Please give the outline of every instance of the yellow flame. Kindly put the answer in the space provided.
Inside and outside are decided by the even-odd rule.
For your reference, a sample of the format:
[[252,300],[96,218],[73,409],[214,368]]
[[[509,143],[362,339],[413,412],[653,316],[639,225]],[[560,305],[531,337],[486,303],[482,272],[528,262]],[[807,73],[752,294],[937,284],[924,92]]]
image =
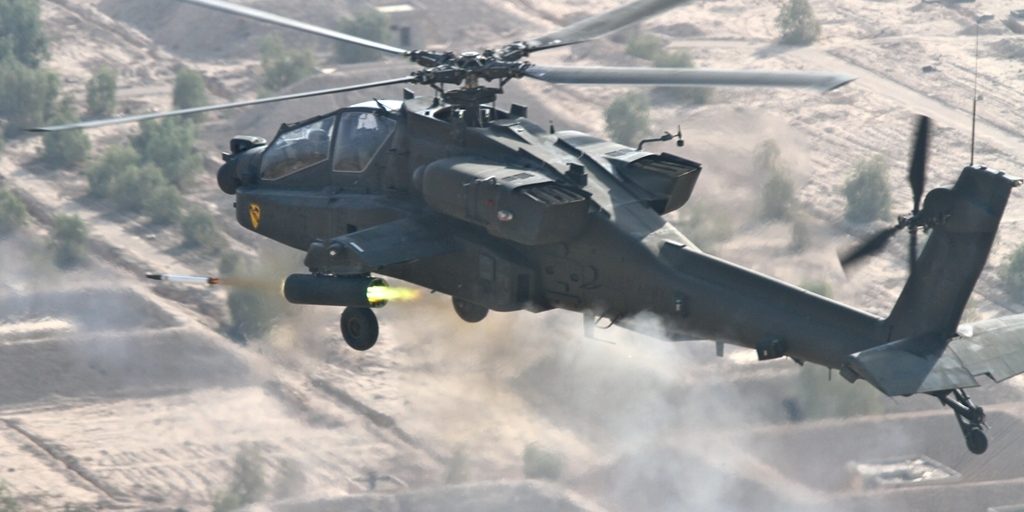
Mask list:
[[370,303],[376,303],[394,301],[410,301],[419,298],[420,294],[420,290],[411,288],[383,286],[371,286],[367,288],[367,298]]

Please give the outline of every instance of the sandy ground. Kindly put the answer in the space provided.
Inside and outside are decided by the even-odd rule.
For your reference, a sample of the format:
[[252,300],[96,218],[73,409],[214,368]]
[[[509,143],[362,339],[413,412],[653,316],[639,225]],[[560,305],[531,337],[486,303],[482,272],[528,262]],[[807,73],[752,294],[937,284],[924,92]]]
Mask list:
[[[967,454],[951,417],[926,398],[884,400],[784,362],[752,363],[748,353],[733,348],[719,361],[708,344],[669,345],[611,330],[605,342],[580,339],[579,318],[561,313],[496,315],[471,328],[459,323],[440,296],[382,310],[383,336],[378,348],[361,355],[342,348],[334,310],[310,308],[245,349],[216,332],[224,314],[223,292],[152,286],[137,279],[146,268],[185,273],[210,273],[217,261],[180,248],[180,234],[120,215],[86,198],[80,170],[46,171],[35,161],[39,140],[9,140],[0,157],[0,177],[30,201],[35,221],[26,235],[0,244],[0,477],[27,510],[51,510],[70,503],[97,509],[204,510],[227,485],[235,452],[244,445],[260,447],[271,482],[299,467],[302,478],[268,496],[310,503],[301,510],[346,509],[444,510],[473,501],[467,496],[536,496],[536,489],[486,483],[428,499],[395,485],[367,495],[361,479],[370,471],[384,472],[428,493],[443,483],[521,479],[523,447],[533,442],[559,451],[567,462],[561,484],[608,510],[772,510],[889,508],[959,510],[1024,502],[1019,389],[1013,384],[979,392],[979,402],[991,405],[993,448],[982,458]],[[913,113],[929,114],[936,121],[929,184],[949,183],[967,161],[974,58],[972,7],[852,0],[813,4],[823,23],[823,41],[804,49],[774,46],[776,2],[698,1],[644,25],[711,68],[835,70],[859,77],[853,85],[823,96],[805,91],[721,90],[703,107],[655,104],[652,132],[683,126],[686,156],[706,164],[697,198],[727,220],[730,236],[709,250],[792,282],[823,281],[841,299],[884,314],[903,284],[906,246],[899,242],[848,278],[839,270],[834,253],[876,228],[844,224],[842,186],[858,160],[878,153],[893,163],[894,216],[911,203],[904,177]],[[100,0],[41,2],[51,41],[51,67],[60,71],[66,91],[80,97],[91,70],[103,64],[119,71],[119,108],[129,113],[167,108],[175,66],[188,65],[203,71],[214,102],[252,98],[258,93],[258,43],[270,32],[317,52],[325,71],[290,88],[297,91],[404,75],[410,68],[401,62],[347,66],[329,64],[330,47],[314,39],[166,1]],[[978,161],[1013,173],[1024,164],[1021,105],[1024,94],[1020,39],[997,22],[1015,5],[992,1],[975,6],[996,14],[980,37]],[[421,0],[418,37],[425,46],[478,45],[529,37],[617,2],[448,2]],[[811,220],[814,243],[804,252],[789,249],[792,225],[752,222],[760,180],[749,162],[753,147],[768,138],[778,140],[797,185],[800,214]],[[626,88],[561,87],[521,81],[503,99],[529,105],[533,119],[593,132],[603,131],[603,109]],[[227,138],[238,132],[270,136],[279,124],[366,99],[354,93],[216,115],[203,127],[208,184]],[[955,483],[902,489],[856,490],[846,463],[925,454],[962,474]],[[67,275],[42,261],[44,226],[52,212],[77,213],[91,225],[93,264]],[[605,42],[536,56],[541,63],[637,64],[618,43]],[[1024,310],[1005,299],[991,270],[984,274],[972,305],[975,319]],[[809,406],[821,399],[852,402],[856,420],[834,419],[831,412],[794,424],[782,402],[789,398]],[[286,14],[320,24],[358,7],[356,3],[317,1],[295,6]],[[1014,201],[989,268],[997,269],[1018,242],[1024,203]],[[188,195],[192,203],[225,214],[231,199],[201,184]],[[233,249],[252,254],[264,247],[222,215]],[[135,128],[123,125],[90,132],[95,147],[121,143]],[[253,0],[242,3],[273,10],[280,2]],[[450,470],[458,459],[466,474],[453,479]],[[452,16],[479,21],[451,28]]]

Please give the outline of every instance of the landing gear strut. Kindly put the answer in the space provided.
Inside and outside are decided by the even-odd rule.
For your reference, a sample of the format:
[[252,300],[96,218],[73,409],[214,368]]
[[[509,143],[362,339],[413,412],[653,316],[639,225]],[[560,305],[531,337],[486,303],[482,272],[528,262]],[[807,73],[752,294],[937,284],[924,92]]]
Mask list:
[[340,326],[342,334],[347,344],[353,349],[360,351],[366,351],[373,347],[378,339],[379,331],[379,326],[377,318],[371,309],[360,307],[347,307],[340,316]]
[[962,431],[968,448],[973,454],[981,454],[985,452],[988,446],[988,440],[983,430],[988,427],[985,423],[985,414],[983,408],[975,405],[966,392],[961,389],[953,390],[934,394],[942,404],[953,409],[955,416]]

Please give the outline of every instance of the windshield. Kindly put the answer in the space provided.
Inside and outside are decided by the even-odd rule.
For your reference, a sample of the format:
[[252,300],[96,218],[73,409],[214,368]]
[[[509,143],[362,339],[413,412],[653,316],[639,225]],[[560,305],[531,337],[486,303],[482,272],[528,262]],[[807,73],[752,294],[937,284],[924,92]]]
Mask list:
[[396,124],[395,120],[375,112],[365,112],[352,111],[341,113],[335,147],[334,168],[337,171],[358,172],[364,169],[372,158],[394,130]]
[[267,180],[283,178],[327,159],[335,118],[332,116],[294,129],[280,135],[265,152],[262,160],[261,177]]

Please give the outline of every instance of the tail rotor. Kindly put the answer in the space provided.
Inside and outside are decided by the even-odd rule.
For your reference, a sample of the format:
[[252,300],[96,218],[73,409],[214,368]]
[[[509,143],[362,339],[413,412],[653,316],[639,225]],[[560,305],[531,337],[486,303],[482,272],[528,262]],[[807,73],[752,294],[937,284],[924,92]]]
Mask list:
[[917,233],[919,229],[929,227],[922,214],[922,201],[924,194],[931,121],[927,116],[919,116],[916,130],[908,176],[913,198],[913,208],[910,216],[900,216],[896,225],[878,232],[841,257],[840,262],[845,271],[861,260],[882,250],[900,230],[906,229],[910,232],[908,265],[912,274],[917,257]]

